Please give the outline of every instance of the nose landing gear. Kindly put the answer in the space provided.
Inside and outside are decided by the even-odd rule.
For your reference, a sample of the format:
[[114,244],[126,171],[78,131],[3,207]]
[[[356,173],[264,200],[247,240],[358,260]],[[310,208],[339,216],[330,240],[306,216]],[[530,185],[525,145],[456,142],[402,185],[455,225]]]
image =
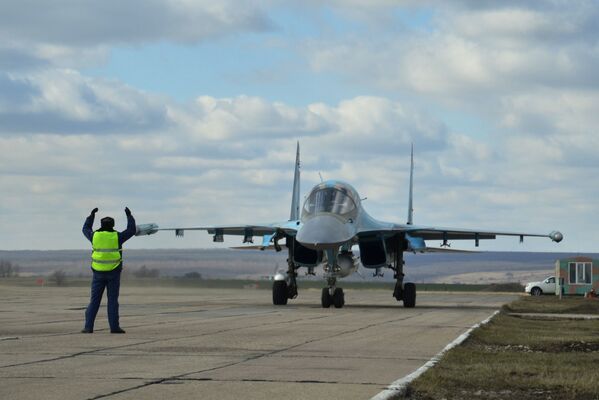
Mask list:
[[335,308],[342,308],[344,305],[344,293],[342,288],[335,288],[332,295],[330,293],[330,288],[323,288],[322,290],[321,303],[323,308],[330,308],[331,305],[334,305]]
[[336,308],[342,308],[345,302],[343,289],[335,286],[336,278],[330,277],[328,280],[328,287],[323,288],[321,296],[321,304],[323,308],[329,308],[332,304]]

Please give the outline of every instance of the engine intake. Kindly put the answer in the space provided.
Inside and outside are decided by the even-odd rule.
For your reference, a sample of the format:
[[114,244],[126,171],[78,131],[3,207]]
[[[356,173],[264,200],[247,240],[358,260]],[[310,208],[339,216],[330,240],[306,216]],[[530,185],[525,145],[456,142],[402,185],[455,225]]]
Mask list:
[[384,240],[378,237],[370,237],[368,238],[360,238],[359,245],[361,262],[364,267],[369,268],[376,268],[387,265],[387,255]]
[[306,266],[316,266],[321,262],[322,258],[322,252],[312,249],[308,248],[304,246],[293,237],[287,237],[287,241],[286,244],[288,248],[293,247],[293,260],[297,265]]

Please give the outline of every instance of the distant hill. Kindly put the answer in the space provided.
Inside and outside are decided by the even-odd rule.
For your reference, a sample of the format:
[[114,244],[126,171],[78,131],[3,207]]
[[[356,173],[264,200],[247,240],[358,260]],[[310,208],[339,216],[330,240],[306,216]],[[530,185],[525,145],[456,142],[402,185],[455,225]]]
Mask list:
[[[443,253],[415,254],[405,253],[407,279],[415,282],[472,283],[521,282],[544,277],[552,274],[556,259],[569,257],[581,254],[565,253],[494,252],[444,254]],[[127,270],[132,271],[145,266],[152,269],[158,269],[161,276],[181,276],[190,272],[197,272],[208,278],[246,278],[257,279],[270,277],[276,269],[286,269],[286,250],[279,253],[272,251],[216,249],[149,249],[147,250],[125,250],[124,255],[124,265]],[[62,270],[70,275],[86,276],[90,274],[89,262],[90,250],[58,250],[56,251],[0,251],[0,260],[6,260],[19,265],[21,274],[36,274],[47,275],[56,270]],[[355,274],[348,279],[359,280],[374,280],[371,270],[360,268],[361,276]],[[385,270],[384,280],[393,280],[393,273],[389,270]],[[599,258],[599,253],[585,253],[589,257]],[[317,274],[321,274],[322,270],[316,270]]]

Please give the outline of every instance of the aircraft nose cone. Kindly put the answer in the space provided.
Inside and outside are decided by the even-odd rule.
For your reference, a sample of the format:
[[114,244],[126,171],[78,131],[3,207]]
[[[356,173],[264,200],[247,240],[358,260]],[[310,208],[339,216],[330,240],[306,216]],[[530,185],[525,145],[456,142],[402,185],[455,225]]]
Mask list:
[[351,239],[354,235],[353,223],[344,222],[335,216],[321,215],[312,218],[306,221],[297,233],[296,240],[306,247],[317,249],[332,248],[337,247]]

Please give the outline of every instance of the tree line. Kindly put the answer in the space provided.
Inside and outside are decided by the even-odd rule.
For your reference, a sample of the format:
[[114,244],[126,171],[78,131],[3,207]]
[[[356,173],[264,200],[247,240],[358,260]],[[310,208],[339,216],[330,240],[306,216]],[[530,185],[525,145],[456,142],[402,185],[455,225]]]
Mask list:
[[12,262],[5,260],[0,260],[0,278],[18,276],[20,270],[20,266],[17,264],[13,264]]

